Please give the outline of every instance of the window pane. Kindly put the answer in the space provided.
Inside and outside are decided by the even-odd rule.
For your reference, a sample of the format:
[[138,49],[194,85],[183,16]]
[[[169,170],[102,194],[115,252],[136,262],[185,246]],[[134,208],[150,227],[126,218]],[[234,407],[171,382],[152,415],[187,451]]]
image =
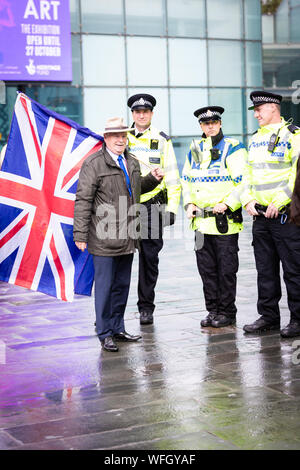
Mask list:
[[250,99],[250,93],[254,90],[252,89],[248,89],[246,90],[245,101],[245,106],[247,122],[247,133],[252,135],[259,127],[258,122],[256,118],[254,118],[254,110],[248,110],[249,107],[253,104],[251,100]]
[[[136,86],[167,86],[167,65],[166,40],[159,38],[127,38],[128,68],[128,79],[129,85]],[[115,60],[119,60],[117,56]]]
[[130,124],[127,121],[126,96],[125,89],[106,88],[102,89],[92,88],[84,89],[84,125],[102,136],[107,119],[116,116],[123,117],[126,124]]
[[223,133],[228,136],[232,135],[243,134],[243,120],[242,97],[242,89],[211,89],[209,96],[209,104],[213,106],[222,106],[225,110],[222,116],[222,125]]
[[288,11],[289,11],[288,7],[288,3],[287,1],[283,1],[280,5],[275,16],[276,30],[276,42],[281,43],[288,43],[289,41],[289,30],[288,17],[289,19]]
[[84,32],[105,33],[120,33],[124,31],[123,7],[122,0],[109,0],[108,2],[96,0],[81,1],[82,17],[82,29]]
[[174,0],[168,0],[168,34],[171,36],[180,36],[205,37],[205,5],[204,0],[182,0],[179,2],[174,2]]
[[259,87],[262,86],[262,47],[260,42],[258,43],[246,42],[246,66],[247,82],[247,86]]
[[13,115],[16,98],[17,87],[12,86],[8,85],[5,89],[5,104],[1,104],[0,107],[1,112],[0,113],[0,149],[7,143],[7,138],[8,138],[11,120]]
[[163,35],[166,33],[165,24],[164,4],[163,0],[146,0],[126,0],[126,26],[128,34],[157,35]]
[[261,40],[261,5],[260,0],[245,0],[245,35],[246,39],[251,39],[255,40],[256,39]]
[[197,118],[193,114],[195,110],[201,107],[206,106],[208,101],[207,90],[203,89],[171,89],[171,132],[173,136],[187,136],[200,135],[201,132]]
[[[83,76],[85,85],[117,85],[115,86],[125,85],[125,57],[124,38],[109,36],[96,36],[90,35],[82,37],[83,57]],[[101,51],[100,53],[96,53],[96,51]]]
[[272,15],[262,15],[262,27],[263,43],[274,43],[274,16]]
[[184,39],[169,39],[169,46],[170,70],[170,82],[171,86],[207,86],[207,64],[206,41],[202,40]]
[[173,146],[175,153],[179,171],[180,175],[182,175],[182,171],[184,166],[186,156],[189,150],[189,148],[193,139],[198,139],[199,137],[199,132],[197,135],[186,137],[177,137],[173,139],[172,140]]
[[219,41],[209,41],[209,81],[211,86],[243,86],[244,76],[243,69],[242,50],[242,46],[241,42],[229,41]]
[[293,42],[300,42],[300,26],[299,28],[300,20],[300,5],[296,7],[296,6],[291,9],[290,21],[291,23],[290,28],[291,26],[290,37],[290,41]]
[[[159,129],[167,134],[171,133],[170,132],[169,125],[169,114],[168,93],[167,89],[157,88],[152,89],[150,88],[129,88],[129,97],[135,94],[142,93],[146,93],[151,95],[155,97],[157,103],[153,110],[153,117],[152,121],[153,125]],[[130,126],[132,123],[132,118],[131,111],[128,107]]]
[[208,36],[214,38],[231,38],[236,39],[242,37],[242,15],[241,0],[226,0],[226,7],[224,4],[224,0],[209,0],[207,3],[208,25]]
[[73,85],[77,85],[81,84],[81,57],[80,50],[81,48],[80,39],[79,35],[72,35],[72,69],[73,79],[72,83]]
[[70,0],[70,9],[71,27],[71,31],[74,32],[79,32],[79,9],[78,0]]
[[35,86],[31,87],[26,87],[25,92],[28,96],[56,112],[65,116],[82,125],[83,124],[82,111],[82,89],[73,87],[44,87]]

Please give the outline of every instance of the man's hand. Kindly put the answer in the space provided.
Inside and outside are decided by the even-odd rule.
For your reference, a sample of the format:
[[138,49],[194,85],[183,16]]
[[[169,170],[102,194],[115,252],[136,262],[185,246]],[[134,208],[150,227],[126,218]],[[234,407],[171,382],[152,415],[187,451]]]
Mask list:
[[218,203],[214,206],[213,211],[214,214],[219,213],[223,213],[227,210],[228,206],[224,203]]
[[277,208],[276,207],[273,203],[270,203],[266,211],[265,216],[267,218],[277,218],[279,213]]
[[247,212],[250,216],[257,216],[259,215],[255,208],[255,204],[259,203],[255,200],[251,200],[245,207],[245,208]]
[[87,243],[85,242],[79,242],[75,241],[75,243],[78,249],[82,251],[84,251],[87,247]]
[[187,215],[188,219],[194,218],[195,216],[195,212],[198,208],[197,206],[191,203],[190,203],[187,208]]
[[158,167],[154,168],[151,172],[151,174],[159,181],[161,181],[162,180],[164,176],[164,172],[163,171],[160,167]]

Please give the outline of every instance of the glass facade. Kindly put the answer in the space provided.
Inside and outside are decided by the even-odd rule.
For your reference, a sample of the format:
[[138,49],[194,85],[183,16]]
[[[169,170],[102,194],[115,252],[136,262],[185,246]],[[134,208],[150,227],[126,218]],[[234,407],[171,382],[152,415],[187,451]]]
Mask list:
[[[102,133],[106,119],[114,115],[123,116],[129,124],[132,116],[126,105],[128,97],[134,93],[144,92],[153,94],[158,99],[152,123],[172,136],[178,159],[182,163],[188,144],[192,138],[200,134],[199,124],[193,114],[195,109],[209,104],[224,106],[226,110],[223,121],[224,132],[245,141],[252,128],[251,120],[246,110],[249,100],[249,90],[262,86],[262,41],[260,0],[226,0],[226,9],[223,0],[147,0],[111,0],[107,2],[96,0],[70,0],[73,54],[73,80],[72,84],[10,84],[7,88],[7,94],[10,98],[18,88],[44,104],[90,128],[95,132]],[[10,120],[14,100],[9,98],[0,118],[4,140],[8,130],[2,122]]]
[[263,54],[263,82],[265,88],[283,95],[282,113],[286,118],[293,117],[295,124],[300,125],[300,113],[299,106],[293,103],[292,98],[293,92],[299,87],[299,83],[293,83],[300,80],[300,0],[282,0],[276,12],[270,15],[264,14],[262,18]]

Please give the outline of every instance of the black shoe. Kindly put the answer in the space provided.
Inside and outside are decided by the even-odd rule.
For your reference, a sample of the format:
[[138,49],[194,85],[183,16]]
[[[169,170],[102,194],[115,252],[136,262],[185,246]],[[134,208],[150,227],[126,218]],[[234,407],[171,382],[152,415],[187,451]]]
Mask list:
[[140,335],[131,335],[125,331],[114,335],[114,339],[118,341],[123,341],[132,342],[137,341],[142,338],[141,337]]
[[258,319],[253,323],[248,325],[244,325],[243,330],[247,333],[257,333],[270,330],[276,330],[280,329],[280,323],[278,322],[274,323],[271,323],[267,321],[263,318],[262,317]]
[[115,343],[114,342],[112,337],[110,335],[103,340],[101,341],[102,347],[104,350],[112,352],[117,352],[119,349]]
[[230,317],[223,314],[219,314],[213,319],[211,323],[212,327],[217,328],[225,327],[236,323],[236,321],[235,317]]
[[153,313],[144,311],[140,312],[140,324],[144,325],[147,324],[153,324]]
[[280,335],[285,338],[290,338],[300,336],[300,321],[295,320],[291,320],[289,324],[283,329],[280,331]]
[[217,316],[217,314],[215,313],[209,313],[205,319],[201,320],[200,324],[201,324],[202,327],[208,327],[212,326],[212,322]]

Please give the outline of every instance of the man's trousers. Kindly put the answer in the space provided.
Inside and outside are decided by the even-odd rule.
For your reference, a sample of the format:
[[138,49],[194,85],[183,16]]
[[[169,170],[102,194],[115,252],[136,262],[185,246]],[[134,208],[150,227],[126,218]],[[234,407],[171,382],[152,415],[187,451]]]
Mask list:
[[235,318],[237,309],[235,305],[237,277],[236,276],[239,264],[238,259],[238,234],[224,235],[214,235],[204,234],[204,243],[201,249],[196,250],[196,257],[198,270],[202,280],[206,307],[208,313],[218,314],[222,314],[231,318]]
[[266,320],[273,323],[280,323],[280,316],[279,303],[282,294],[281,290],[280,267],[281,261],[283,272],[283,278],[286,286],[288,305],[292,319],[300,321],[300,227],[286,221],[283,225],[280,215],[277,219],[271,219],[261,216],[254,218],[253,227],[253,242],[257,273],[258,299],[257,308],[259,314],[263,316]]
[[145,311],[153,314],[155,307],[154,301],[155,297],[155,287],[157,282],[159,271],[158,267],[159,263],[159,253],[163,247],[163,238],[162,234],[163,230],[162,225],[162,219],[159,206],[148,201],[142,205],[148,210],[141,215],[142,231],[142,239],[140,243],[139,262],[138,296],[138,303],[137,303],[139,312]]
[[102,340],[106,337],[125,331],[124,320],[124,314],[127,303],[130,285],[133,254],[117,256],[93,256],[95,272],[95,300],[96,322],[96,330],[100,340]]

